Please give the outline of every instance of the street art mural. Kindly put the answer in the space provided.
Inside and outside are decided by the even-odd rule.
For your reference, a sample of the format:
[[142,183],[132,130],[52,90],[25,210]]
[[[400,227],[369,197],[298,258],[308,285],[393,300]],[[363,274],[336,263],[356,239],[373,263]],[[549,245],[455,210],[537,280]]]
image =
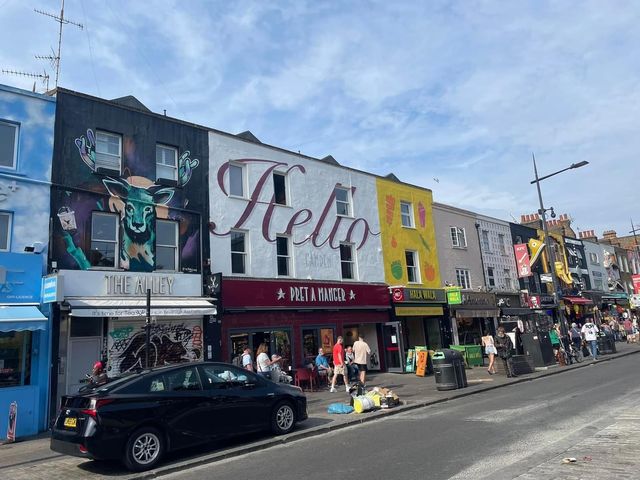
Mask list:
[[[441,287],[438,261],[436,248],[435,231],[432,214],[432,193],[427,190],[383,179],[377,179],[378,208],[382,233],[382,243],[385,271],[385,278],[388,284],[400,284],[408,282],[405,250],[416,251],[418,255],[421,284],[427,287]],[[411,209],[410,214],[413,224],[411,228],[403,227],[402,222],[401,203],[409,204]]]
[[[202,360],[203,354],[203,332],[200,319],[186,319],[178,321],[163,321],[151,325],[149,359],[150,366],[159,366],[176,363]],[[107,373],[111,377],[145,367],[146,353],[146,335],[144,321],[121,321],[111,321],[107,337],[108,359]]]
[[[158,245],[167,246],[159,237],[158,220],[175,221],[178,225],[177,240],[171,236],[169,247],[177,249],[177,266],[173,260],[167,269],[198,274],[201,270],[201,231],[203,219],[206,215],[206,189],[207,134],[200,129],[171,120],[129,111],[113,104],[71,94],[63,90],[58,97],[59,109],[65,120],[56,131],[51,200],[52,250],[51,258],[59,269],[115,268],[135,272],[152,272],[161,266]],[[112,132],[120,137],[119,171],[99,168],[101,155],[98,151],[97,130]],[[158,179],[156,152],[158,144],[173,145],[177,152],[174,179]],[[101,123],[99,128],[94,127],[97,118]]]

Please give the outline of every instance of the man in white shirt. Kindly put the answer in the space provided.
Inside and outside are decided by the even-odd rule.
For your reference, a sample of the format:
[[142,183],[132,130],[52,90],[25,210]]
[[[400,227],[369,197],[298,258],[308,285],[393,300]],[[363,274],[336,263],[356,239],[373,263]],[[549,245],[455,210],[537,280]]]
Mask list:
[[597,342],[599,329],[595,324],[589,321],[584,324],[581,330],[581,334],[585,340],[589,345],[590,352],[593,360],[597,360]]
[[354,342],[353,349],[355,357],[355,363],[358,365],[360,381],[365,386],[366,375],[369,355],[372,353],[369,346],[364,340],[364,335],[360,334],[358,341]]

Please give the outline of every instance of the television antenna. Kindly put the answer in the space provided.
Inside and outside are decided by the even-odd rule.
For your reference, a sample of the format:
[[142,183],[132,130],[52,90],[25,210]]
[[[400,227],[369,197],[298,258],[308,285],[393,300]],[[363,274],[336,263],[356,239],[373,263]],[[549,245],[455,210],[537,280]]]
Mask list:
[[[59,14],[54,14],[36,9],[33,10],[37,13],[52,18],[59,24],[58,39],[58,43],[57,52],[51,47],[51,54],[47,55],[35,55],[35,58],[41,60],[49,60],[51,67],[55,69],[55,87],[59,86],[58,85],[61,58],[61,49],[63,29],[63,25],[72,25],[81,29],[85,28],[82,24],[74,22],[64,17],[64,0],[62,0]],[[2,73],[7,74],[40,79],[48,92],[49,84],[50,77],[45,69],[42,74],[13,70],[14,69],[1,69]],[[35,83],[34,85],[34,93],[35,91]]]
[[59,24],[58,41],[58,45],[57,52],[52,49],[51,55],[36,55],[35,57],[39,59],[49,60],[56,71],[55,78],[55,87],[58,87],[59,72],[61,60],[61,48],[63,29],[63,25],[72,25],[77,27],[81,30],[85,28],[82,24],[74,22],[65,18],[64,15],[64,0],[61,0],[61,9],[59,15],[54,14],[43,11],[42,10],[34,9],[35,12],[54,19]]

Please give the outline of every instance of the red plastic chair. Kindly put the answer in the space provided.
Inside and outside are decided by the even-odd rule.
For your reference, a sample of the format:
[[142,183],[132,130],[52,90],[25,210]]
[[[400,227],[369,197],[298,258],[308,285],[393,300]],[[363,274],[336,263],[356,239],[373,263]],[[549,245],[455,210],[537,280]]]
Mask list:
[[311,371],[307,367],[303,367],[295,371],[295,385],[301,388],[303,383],[308,383],[311,391],[313,391],[314,387],[314,377]]

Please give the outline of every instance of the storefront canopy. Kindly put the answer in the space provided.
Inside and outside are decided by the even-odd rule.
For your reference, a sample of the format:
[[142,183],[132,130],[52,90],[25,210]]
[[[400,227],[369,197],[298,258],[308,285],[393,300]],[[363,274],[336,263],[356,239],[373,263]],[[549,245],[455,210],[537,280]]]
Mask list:
[[578,297],[566,296],[568,297],[563,297],[563,301],[576,305],[593,305],[593,301],[589,299]]
[[0,306],[0,332],[22,331],[29,330],[33,331],[38,330],[45,330],[47,327],[47,318],[41,313],[37,307],[33,306]]
[[[78,317],[144,317],[146,313],[146,298],[111,297],[107,299],[103,298],[90,298],[66,299],[71,309],[70,315]],[[216,315],[217,310],[210,302],[202,298],[186,298],[175,297],[171,298],[151,298],[151,316],[179,316]]]

